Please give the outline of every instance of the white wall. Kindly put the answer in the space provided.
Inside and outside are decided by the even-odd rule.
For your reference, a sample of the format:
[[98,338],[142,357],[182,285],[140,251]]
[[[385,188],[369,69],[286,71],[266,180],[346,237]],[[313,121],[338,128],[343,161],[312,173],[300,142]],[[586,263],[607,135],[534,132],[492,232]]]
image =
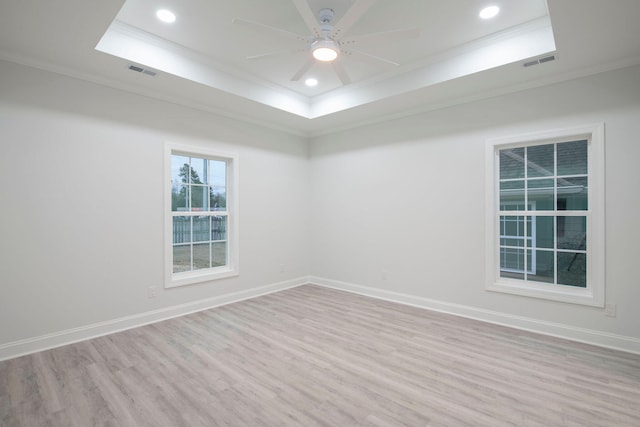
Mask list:
[[[47,72],[0,61],[0,346],[31,339],[200,300],[303,277],[309,271],[307,249],[308,153],[304,139]],[[240,179],[240,276],[215,282],[163,290],[163,145],[166,140],[184,144],[208,146],[239,153]],[[147,295],[148,286],[159,286],[158,298],[149,299]],[[46,340],[39,344],[56,344]]]
[[[432,112],[315,139],[309,143],[301,138],[78,80],[0,61],[0,359],[73,339],[104,332],[144,320],[201,307],[227,294],[246,296],[263,285],[297,283],[311,273],[318,282],[385,297],[407,296],[405,302],[427,301],[426,306],[640,351],[639,285],[635,271],[638,256],[640,195],[640,143],[640,68],[630,68]],[[607,301],[617,304],[617,318],[604,317],[603,310],[484,291],[484,149],[485,139],[594,122],[606,122],[607,237]],[[240,157],[241,275],[236,278],[167,290],[162,289],[163,243],[163,146],[164,140],[239,152]],[[149,285],[161,288],[156,299],[146,297]]]
[[[314,139],[311,143],[311,271],[320,283],[421,304],[449,311],[539,330],[556,325],[547,331],[586,340],[598,340],[601,331],[609,340],[608,345],[640,349],[640,309],[640,284],[637,271],[640,235],[640,166],[640,68],[634,67],[520,92]],[[617,306],[617,318],[605,317],[603,309],[528,298],[485,291],[485,218],[485,139],[604,121],[606,129],[606,299]]]

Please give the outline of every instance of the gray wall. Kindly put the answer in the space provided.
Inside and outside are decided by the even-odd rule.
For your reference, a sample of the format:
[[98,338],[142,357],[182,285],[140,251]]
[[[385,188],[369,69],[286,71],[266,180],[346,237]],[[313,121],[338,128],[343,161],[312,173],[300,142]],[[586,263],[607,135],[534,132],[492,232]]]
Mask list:
[[[307,242],[308,156],[306,140],[209,114],[42,71],[0,61],[0,179],[2,208],[0,212],[0,344],[49,334],[284,281],[308,274]],[[177,143],[203,146],[239,153],[240,179],[240,277],[215,282],[163,290],[163,149],[166,140]],[[148,286],[159,286],[157,299],[147,297]]]
[[[640,343],[639,285],[636,278],[640,171],[636,164],[640,154],[640,67],[605,73],[308,140],[260,127],[39,70],[0,61],[0,201],[0,347],[11,353],[14,343],[73,330],[281,282],[314,277],[363,286],[370,290],[426,298],[449,305],[537,320],[542,325],[551,324],[621,336]],[[604,317],[604,310],[485,291],[484,155],[485,139],[604,121],[606,124],[606,298],[617,305],[617,318]],[[238,152],[240,159],[240,277],[164,291],[163,287],[163,142],[168,141]],[[148,286],[159,286],[158,298],[147,298]]]
[[[640,68],[634,67],[556,84],[314,139],[311,143],[311,271],[313,276],[368,288],[367,293],[403,294],[442,302],[452,309],[462,305],[481,318],[487,313],[503,313],[502,321],[515,323],[521,315],[542,323],[549,322],[574,328],[640,338],[640,311],[636,308],[640,297],[640,285],[636,268],[639,250],[640,169],[637,164],[640,154]],[[485,291],[485,143],[486,139],[588,124],[604,121],[606,129],[606,300],[617,305],[617,318],[605,317],[603,309],[575,305]]]

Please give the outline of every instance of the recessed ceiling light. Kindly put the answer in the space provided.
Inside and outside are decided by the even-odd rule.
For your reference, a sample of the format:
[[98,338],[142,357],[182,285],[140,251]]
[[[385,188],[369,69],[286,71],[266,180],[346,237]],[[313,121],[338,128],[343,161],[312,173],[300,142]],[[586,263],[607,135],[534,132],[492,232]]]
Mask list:
[[309,87],[313,87],[317,86],[318,82],[318,80],[314,78],[309,78],[305,80],[305,84]]
[[157,18],[163,22],[167,23],[171,23],[175,22],[176,18],[176,15],[172,12],[166,9],[161,9],[156,12],[156,14]]
[[493,5],[485,8],[480,11],[479,16],[480,18],[485,19],[489,19],[494,17],[499,13],[500,9],[498,6]]

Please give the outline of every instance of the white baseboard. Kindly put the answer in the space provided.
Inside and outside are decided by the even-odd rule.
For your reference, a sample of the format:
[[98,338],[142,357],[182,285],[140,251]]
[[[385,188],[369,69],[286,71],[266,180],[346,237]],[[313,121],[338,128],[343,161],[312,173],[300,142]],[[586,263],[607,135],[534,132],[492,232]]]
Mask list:
[[196,301],[129,316],[0,345],[0,361],[81,341],[165,320],[295,287],[308,283],[330,288],[346,291],[366,296],[441,312],[515,328],[632,353],[640,354],[640,339],[618,335],[497,312],[400,293],[334,280],[317,277],[301,277],[298,278]]
[[321,286],[350,292],[366,296],[413,306],[455,315],[500,325],[575,341],[628,352],[640,355],[640,339],[550,322],[456,304],[400,293],[335,280],[316,277],[309,277],[309,283]]
[[191,302],[98,323],[8,343],[0,345],[0,361],[77,342],[110,334],[188,314],[232,303],[299,286],[308,282],[308,277],[302,277],[281,282]]

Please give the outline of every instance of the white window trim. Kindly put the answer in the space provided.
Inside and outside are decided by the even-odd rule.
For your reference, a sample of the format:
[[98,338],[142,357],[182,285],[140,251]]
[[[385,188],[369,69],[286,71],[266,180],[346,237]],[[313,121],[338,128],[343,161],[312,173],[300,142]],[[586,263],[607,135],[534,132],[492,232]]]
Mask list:
[[[177,144],[165,141],[164,154],[164,249],[165,288],[169,288],[227,278],[239,275],[239,236],[238,232],[239,194],[239,163],[237,154],[214,150],[202,147]],[[172,242],[173,229],[171,195],[171,161],[172,154],[180,154],[228,161],[227,174],[227,226],[228,258],[226,266],[173,274],[173,257]]]
[[[485,146],[486,182],[485,186],[486,190],[485,216],[486,224],[486,242],[485,253],[486,271],[485,286],[486,290],[577,304],[599,307],[604,307],[605,299],[605,177],[604,122],[586,125],[525,134],[487,140]],[[499,174],[497,157],[499,149],[544,143],[564,142],[576,139],[576,137],[588,139],[588,174],[589,178],[588,197],[589,203],[587,229],[589,247],[587,255],[587,288],[579,288],[571,286],[542,284],[521,281],[500,277],[498,233],[499,229],[499,218],[497,214],[499,207],[499,197],[498,180]]]

